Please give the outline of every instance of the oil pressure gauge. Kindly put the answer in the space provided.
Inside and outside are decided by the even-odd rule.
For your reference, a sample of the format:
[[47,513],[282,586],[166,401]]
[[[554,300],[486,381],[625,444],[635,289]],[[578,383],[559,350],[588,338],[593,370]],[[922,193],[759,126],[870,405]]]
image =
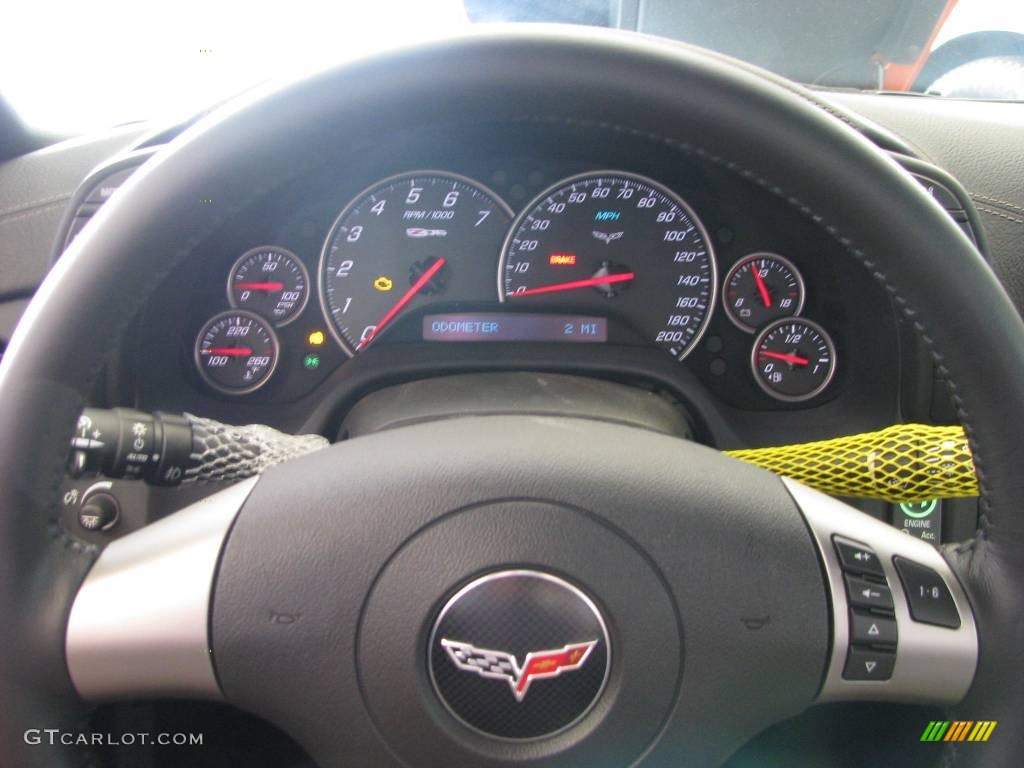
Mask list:
[[836,351],[833,341],[820,325],[802,318],[784,318],[767,325],[756,338],[752,352],[751,361],[754,378],[764,391],[774,398],[786,402],[798,402],[808,400],[821,393],[831,381],[836,369]]
[[230,270],[227,289],[228,300],[232,307],[252,311],[269,320],[278,327],[286,325],[296,319],[304,309],[308,300],[310,288],[308,271],[300,259],[293,252],[278,246],[261,246],[243,253]]

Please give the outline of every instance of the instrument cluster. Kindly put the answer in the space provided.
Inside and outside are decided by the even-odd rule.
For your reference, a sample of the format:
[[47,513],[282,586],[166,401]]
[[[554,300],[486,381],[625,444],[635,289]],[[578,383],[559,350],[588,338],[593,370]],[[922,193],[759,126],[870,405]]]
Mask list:
[[[698,346],[718,310],[749,339],[749,379],[780,404],[810,401],[827,391],[836,371],[837,349],[826,328],[802,315],[811,290],[792,257],[769,250],[752,251],[724,265],[716,257],[715,241],[696,209],[664,182],[629,171],[603,170],[573,174],[547,186],[516,212],[495,190],[467,176],[441,170],[419,170],[386,177],[361,191],[336,214],[318,254],[303,254],[277,243],[250,243],[232,258],[224,278],[227,305],[199,326],[191,355],[203,386],[220,395],[245,397],[272,381],[286,347],[306,371],[319,369],[332,343],[343,357],[353,357],[381,344],[415,341],[429,344],[480,343],[616,344],[655,347],[681,362]],[[286,329],[302,317],[301,331]]]

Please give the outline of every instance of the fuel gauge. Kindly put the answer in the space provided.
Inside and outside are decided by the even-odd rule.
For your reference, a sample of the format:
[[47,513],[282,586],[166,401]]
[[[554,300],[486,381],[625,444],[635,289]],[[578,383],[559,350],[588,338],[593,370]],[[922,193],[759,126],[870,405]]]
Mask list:
[[787,402],[798,402],[811,399],[823,391],[832,380],[836,367],[836,354],[835,345],[825,330],[820,325],[801,318],[782,318],[765,327],[756,338],[752,352],[751,361],[754,377],[763,390],[776,399]]

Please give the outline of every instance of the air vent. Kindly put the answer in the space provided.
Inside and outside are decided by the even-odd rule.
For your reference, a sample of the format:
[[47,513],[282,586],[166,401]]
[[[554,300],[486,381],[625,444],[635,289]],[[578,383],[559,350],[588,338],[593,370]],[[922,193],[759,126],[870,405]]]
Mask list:
[[983,255],[988,258],[986,245],[976,212],[966,191],[954,178],[940,168],[919,159],[897,154],[890,153],[893,158],[904,167],[945,210]]
[[914,172],[914,177],[928,192],[949,214],[971,240],[978,246],[978,241],[963,202],[948,187],[933,179]]
[[[82,230],[96,212],[120,187],[158,148],[146,148],[119,157],[92,172],[78,188],[68,209],[71,215],[66,216],[62,229],[63,236],[57,239],[62,253]],[[61,253],[54,253],[54,261]]]
[[86,192],[84,201],[78,205],[68,227],[64,242],[64,250],[84,227],[95,213],[109,197],[113,195],[129,176],[136,170],[136,166],[115,171],[98,180],[92,182],[92,187]]

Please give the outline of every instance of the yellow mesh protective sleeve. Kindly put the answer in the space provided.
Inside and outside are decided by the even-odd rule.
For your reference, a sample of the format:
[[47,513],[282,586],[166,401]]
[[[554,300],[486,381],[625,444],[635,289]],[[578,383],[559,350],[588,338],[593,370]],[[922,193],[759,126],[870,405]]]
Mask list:
[[802,444],[724,452],[729,455],[798,481],[832,495],[880,499],[895,502],[911,502],[931,499],[978,496],[979,491],[972,458],[963,429],[957,425],[941,427],[917,424],[901,424],[873,432]]

